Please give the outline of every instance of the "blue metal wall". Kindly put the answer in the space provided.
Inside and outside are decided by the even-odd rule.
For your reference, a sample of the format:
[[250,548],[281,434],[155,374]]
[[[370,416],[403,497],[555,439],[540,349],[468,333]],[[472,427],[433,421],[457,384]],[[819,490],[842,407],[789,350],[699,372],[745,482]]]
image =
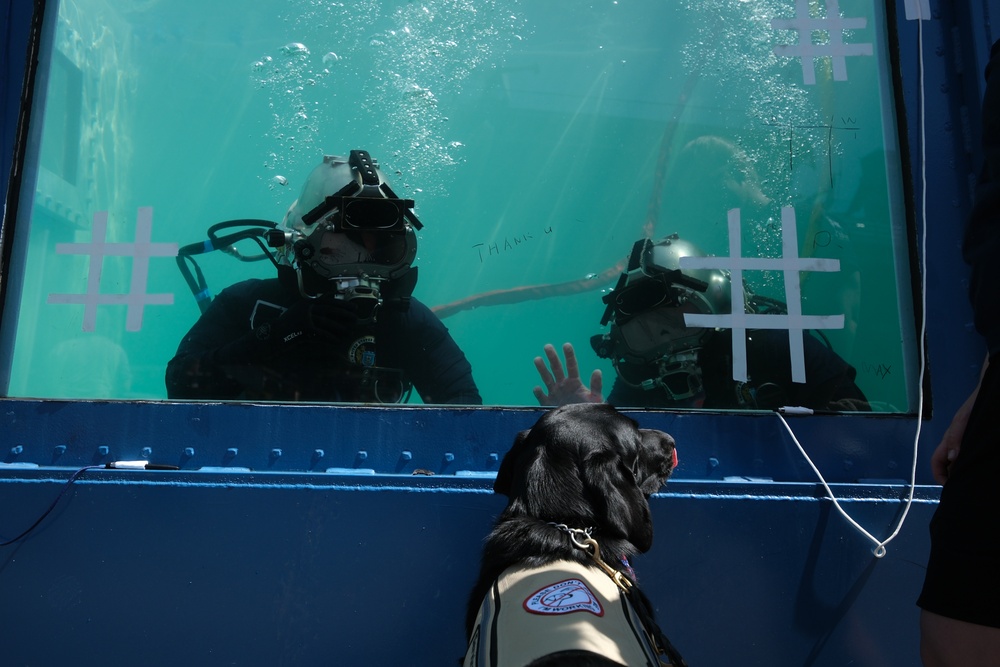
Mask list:
[[[536,421],[540,411],[528,409],[357,408],[37,401],[7,398],[0,405],[0,540],[20,534],[56,499],[72,472],[81,466],[142,457],[183,467],[180,472],[96,470],[84,472],[45,521],[26,540],[0,550],[0,665],[83,664],[452,664],[464,651],[462,623],[466,593],[475,575],[481,542],[502,502],[489,492],[492,472],[517,431]],[[668,632],[692,665],[917,665],[917,597],[927,553],[926,529],[937,496],[926,463],[952,414],[975,382],[983,347],[971,326],[959,246],[969,191],[982,71],[1000,2],[932,3],[933,19],[923,23],[928,171],[927,213],[928,413],[922,431],[915,505],[885,558],[874,559],[870,545],[837,514],[776,416],[632,413],[645,426],[670,431],[680,443],[681,467],[665,493],[653,498],[656,545],[634,565]],[[917,424],[913,417],[840,417],[798,418],[791,426],[849,511],[867,529],[884,539],[902,511]],[[3,220],[4,249],[10,248],[13,214],[9,179],[32,7],[22,0],[0,0],[2,165],[7,206]],[[920,217],[918,23],[906,20],[898,4],[899,54],[915,218]]]

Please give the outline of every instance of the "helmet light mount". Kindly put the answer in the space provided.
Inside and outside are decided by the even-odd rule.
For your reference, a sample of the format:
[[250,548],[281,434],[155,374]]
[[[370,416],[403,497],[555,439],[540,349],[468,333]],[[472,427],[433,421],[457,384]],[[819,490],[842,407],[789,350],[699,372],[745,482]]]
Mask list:
[[[322,164],[314,171],[301,196],[289,211],[283,227],[268,234],[268,245],[284,250],[279,254],[296,270],[299,293],[306,298],[318,298],[325,293],[341,299],[375,302],[372,313],[382,301],[385,282],[396,281],[405,289],[394,289],[394,298],[408,299],[415,281],[416,236],[414,231],[424,228],[413,212],[414,200],[397,197],[366,150],[351,150],[349,157],[325,156]],[[299,205],[309,205],[320,197],[321,201],[300,215],[296,215]],[[335,188],[345,181],[333,194],[323,195],[322,190]]]
[[407,223],[419,231],[423,226],[412,211],[415,204],[413,199],[399,199],[386,182],[380,177],[376,163],[365,150],[351,150],[348,162],[352,170],[361,180],[351,180],[338,191],[325,197],[321,203],[302,215],[302,224],[311,225],[324,218],[333,224],[336,231],[379,231],[388,232],[404,230]]

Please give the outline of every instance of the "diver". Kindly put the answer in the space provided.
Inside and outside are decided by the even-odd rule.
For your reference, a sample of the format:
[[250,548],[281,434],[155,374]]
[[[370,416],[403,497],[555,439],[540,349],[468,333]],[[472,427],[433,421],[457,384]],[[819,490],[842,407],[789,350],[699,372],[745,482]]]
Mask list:
[[[686,326],[685,315],[712,315],[732,313],[731,281],[728,272],[716,269],[681,269],[681,258],[705,256],[697,247],[673,234],[658,241],[643,239],[635,244],[626,269],[615,288],[603,298],[607,308],[600,324],[611,324],[608,333],[593,336],[590,343],[599,357],[611,360],[617,375],[607,401],[618,407],[668,407],[722,409],[773,409],[794,405],[817,410],[870,411],[867,399],[855,383],[856,370],[838,355],[820,333],[802,331],[806,382],[793,382],[789,334],[785,329],[746,329],[746,381],[735,381],[731,329]],[[569,342],[562,347],[566,362],[565,371],[554,345],[545,345],[545,357],[533,360],[545,387],[537,386],[532,391],[541,405],[603,401],[601,371],[592,372],[589,388],[582,382],[574,349]],[[785,303],[753,293],[743,286],[745,312],[757,314],[785,314]]]
[[277,268],[277,278],[244,280],[223,290],[204,308],[202,315],[182,340],[165,373],[168,398],[388,403],[406,402],[414,387],[424,403],[482,404],[469,362],[441,321],[426,306],[411,295],[417,280],[415,230],[422,227],[412,210],[413,200],[397,198],[369,153],[356,149],[349,157],[327,156],[310,174],[298,199],[290,206],[282,222],[266,232],[268,257]]

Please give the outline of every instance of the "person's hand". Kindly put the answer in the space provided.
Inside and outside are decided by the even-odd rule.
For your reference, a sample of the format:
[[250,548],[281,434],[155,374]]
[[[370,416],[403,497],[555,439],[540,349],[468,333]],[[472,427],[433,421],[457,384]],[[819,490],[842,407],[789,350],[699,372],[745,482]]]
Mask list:
[[950,476],[952,463],[957,459],[967,424],[978,395],[981,382],[989,363],[988,357],[980,374],[980,382],[953,417],[940,442],[932,454],[930,465],[932,474],[937,483],[944,485]]
[[602,372],[596,368],[591,375],[589,388],[582,383],[574,349],[570,343],[565,343],[562,348],[566,363],[564,372],[562,363],[554,346],[550,344],[544,345],[544,351],[552,371],[541,356],[534,358],[534,364],[546,389],[539,386],[533,387],[533,393],[541,406],[559,406],[575,403],[603,403],[602,388]]
[[978,394],[978,386],[975,390],[957,411],[939,443],[932,454],[930,465],[932,474],[937,483],[944,485],[949,478],[951,465],[957,457],[973,405]]

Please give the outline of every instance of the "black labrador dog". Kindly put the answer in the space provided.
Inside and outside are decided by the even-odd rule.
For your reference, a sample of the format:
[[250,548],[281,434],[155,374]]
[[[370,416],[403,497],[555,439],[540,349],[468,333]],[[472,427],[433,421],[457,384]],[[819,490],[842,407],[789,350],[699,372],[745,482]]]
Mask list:
[[662,487],[677,464],[674,439],[664,432],[639,428],[636,422],[604,403],[567,405],[545,413],[532,428],[519,433],[499,468],[493,490],[510,498],[485,543],[479,576],[471,593],[465,624],[470,644],[463,665],[532,666],[682,665],[686,664],[653,621],[649,600],[636,587],[628,558],[651,548],[653,533],[648,497]]

